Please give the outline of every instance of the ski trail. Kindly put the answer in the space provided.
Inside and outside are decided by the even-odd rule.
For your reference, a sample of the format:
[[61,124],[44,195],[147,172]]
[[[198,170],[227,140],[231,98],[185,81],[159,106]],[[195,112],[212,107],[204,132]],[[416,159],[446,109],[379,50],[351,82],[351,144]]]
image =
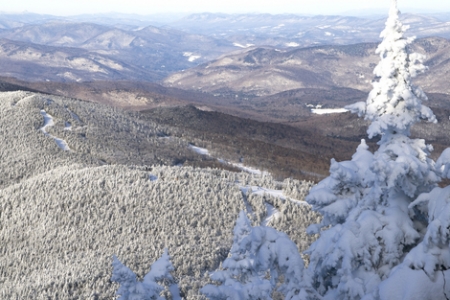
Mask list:
[[54,122],[52,116],[48,115],[45,110],[41,110],[41,114],[44,118],[44,126],[40,129],[46,136],[50,136],[49,135],[46,130],[47,126],[48,127],[54,126]]
[[[241,190],[244,204],[247,213],[253,216],[254,212],[247,198],[247,193],[250,189],[254,193],[261,195],[266,194],[274,196],[284,201],[288,200],[298,205],[305,205],[309,206],[309,204],[305,201],[290,198],[285,195],[282,190],[269,189],[259,186],[239,186]],[[240,169],[245,172],[261,176],[270,175],[270,173],[268,172],[246,166],[241,163],[228,162],[222,159],[216,159],[223,164],[229,164],[234,166]],[[266,202],[266,209],[267,215],[265,219],[261,222],[261,226],[270,226],[271,222],[275,219],[279,217],[281,213],[272,205]],[[191,144],[189,146],[190,149],[199,154],[214,158],[209,152],[208,149],[195,146]]]
[[[303,200],[299,200],[288,197],[284,194],[283,190],[278,190],[265,188],[260,186],[247,186],[244,188],[251,189],[253,193],[263,195],[265,194],[274,196],[284,201],[288,200],[299,205],[305,205],[310,206],[307,202]],[[240,187],[243,188],[245,187]]]
[[201,155],[212,156],[208,153],[210,152],[205,148],[198,147],[190,144],[189,147],[190,148],[195,152]]
[[44,119],[44,125],[40,129],[44,134],[46,136],[53,138],[58,146],[60,148],[65,151],[69,151],[71,150],[68,145],[66,141],[64,140],[53,136],[47,132],[47,127],[55,126],[54,125],[53,117],[51,115],[47,114],[45,110],[41,110],[40,112]]
[[260,175],[270,175],[270,173],[265,171],[262,171],[258,169],[243,165],[242,163],[237,163],[229,162],[223,159],[219,159],[214,157],[209,153],[208,149],[195,146],[190,144],[189,148],[195,152],[201,155],[203,155],[216,159],[221,163],[227,165],[231,165],[243,171],[251,174]]
[[279,217],[280,216],[280,212],[273,206],[270,204],[266,202],[265,204],[266,206],[267,215],[265,219],[261,222],[261,226],[269,226],[273,220]]
[[[245,196],[250,189],[253,194],[264,195],[271,195],[284,201],[288,200],[289,201],[298,205],[304,205],[309,206],[309,204],[305,201],[290,198],[285,195],[282,190],[278,190],[265,188],[260,186],[239,186],[243,194],[247,212],[253,213],[250,205],[247,200]],[[280,214],[279,210],[269,203],[265,201],[266,211],[267,214],[265,219],[261,221],[261,226],[270,226],[273,220],[279,217],[281,213]]]
[[240,187],[242,194],[244,204],[246,208],[246,212],[249,214],[253,215],[253,210],[251,206],[248,201],[247,197],[247,193],[248,189],[247,187]]

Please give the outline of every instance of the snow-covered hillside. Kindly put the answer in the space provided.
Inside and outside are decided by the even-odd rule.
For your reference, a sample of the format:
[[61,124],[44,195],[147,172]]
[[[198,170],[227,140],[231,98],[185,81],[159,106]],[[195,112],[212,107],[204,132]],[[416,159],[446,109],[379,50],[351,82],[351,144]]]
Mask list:
[[[198,288],[211,281],[204,274],[217,268],[227,255],[232,243],[232,229],[240,211],[246,211],[255,226],[265,223],[285,231],[301,250],[306,249],[315,237],[306,237],[305,228],[320,219],[303,200],[312,184],[291,180],[276,182],[269,176],[208,169],[197,169],[173,166],[175,158],[181,156],[203,159],[186,142],[177,138],[164,138],[165,127],[150,122],[137,120],[130,115],[102,105],[65,98],[19,91],[0,94],[0,131],[2,136],[0,186],[0,238],[3,242],[0,267],[3,271],[0,293],[5,299],[28,299],[36,296],[63,299],[113,298],[118,285],[110,282],[112,257],[116,255],[139,276],[145,274],[149,265],[159,257],[165,248],[169,249],[175,269],[174,275],[185,299],[198,299]],[[266,193],[252,192],[247,187],[264,188]],[[277,218],[273,218],[271,211],[277,211]]]
[[[81,165],[72,165],[54,169],[19,183],[0,190],[1,219],[2,227],[0,235],[4,243],[0,266],[4,271],[4,280],[0,291],[4,297],[25,299],[36,293],[52,298],[69,299],[73,297],[87,299],[95,294],[102,299],[113,297],[117,286],[108,282],[111,275],[111,258],[114,254],[141,276],[147,272],[146,267],[159,256],[164,248],[170,249],[176,277],[182,292],[189,299],[195,299],[198,287],[208,282],[203,276],[205,272],[215,269],[226,256],[231,245],[232,229],[239,212],[249,207],[249,214],[257,226],[267,218],[266,204],[276,207],[279,215],[275,227],[288,230],[291,239],[300,241],[299,248],[305,250],[312,238],[305,235],[306,225],[317,221],[317,216],[311,212],[309,206],[267,195],[243,194],[238,183],[270,186],[276,183],[261,180],[245,173],[173,167],[141,167],[109,166],[86,168]],[[155,180],[150,180],[149,175],[154,175]],[[306,184],[304,194],[310,188]]]
[[0,167],[2,171],[0,183],[0,187],[15,183],[50,170],[56,167],[65,166],[77,163],[89,166],[98,166],[106,164],[143,164],[147,165],[158,164],[172,165],[176,159],[202,159],[188,148],[188,143],[179,139],[163,140],[159,138],[167,128],[150,121],[140,121],[130,115],[107,106],[73,99],[28,92],[17,91],[0,93],[0,131],[3,141],[3,145],[0,149]]

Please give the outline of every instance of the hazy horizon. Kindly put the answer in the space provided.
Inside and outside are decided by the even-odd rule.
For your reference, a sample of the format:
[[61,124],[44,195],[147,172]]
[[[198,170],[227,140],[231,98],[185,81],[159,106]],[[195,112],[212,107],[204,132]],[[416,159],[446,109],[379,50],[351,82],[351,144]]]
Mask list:
[[[207,12],[216,13],[264,13],[279,14],[288,13],[308,15],[374,15],[387,14],[390,4],[390,0],[385,0],[381,2],[348,0],[339,1],[327,0],[307,0],[301,1],[285,0],[271,1],[267,0],[257,1],[245,1],[229,0],[226,4],[220,1],[212,0],[208,1],[200,0],[187,0],[181,3],[177,0],[167,0],[153,4],[140,0],[118,1],[95,0],[67,1],[43,0],[38,2],[29,0],[20,0],[2,4],[1,13],[33,13],[66,16],[86,14],[118,13],[144,15],[167,14],[177,14],[182,15]],[[450,1],[447,3],[440,0],[418,0],[413,3],[400,0],[398,4],[400,10],[405,13],[435,13],[450,12]]]

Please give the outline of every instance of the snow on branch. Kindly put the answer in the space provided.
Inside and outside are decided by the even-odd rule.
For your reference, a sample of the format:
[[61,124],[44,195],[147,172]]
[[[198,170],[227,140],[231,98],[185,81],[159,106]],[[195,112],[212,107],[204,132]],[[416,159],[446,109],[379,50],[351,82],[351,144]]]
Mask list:
[[450,293],[450,258],[449,254],[450,248],[450,187],[442,188],[437,187],[429,193],[425,193],[421,195],[413,202],[409,205],[410,209],[415,209],[416,213],[419,212],[424,213],[428,218],[429,223],[423,240],[407,254],[401,265],[393,269],[389,277],[381,283],[379,289],[372,295],[368,295],[367,299],[378,299],[382,300],[395,299],[421,300],[425,299],[442,300],[449,299]]
[[119,283],[120,286],[116,294],[120,296],[119,300],[161,300],[166,299],[159,295],[165,288],[156,282],[160,282],[169,287],[173,300],[181,299],[179,294],[177,285],[174,280],[171,274],[170,274],[174,269],[167,251],[167,249],[165,249],[162,257],[152,264],[151,269],[144,278],[142,282],[138,281],[135,274],[127,267],[120,262],[116,256],[113,256],[113,271],[111,281]]
[[304,264],[296,246],[287,235],[272,228],[263,226],[252,227],[245,213],[241,212],[235,226],[233,242],[229,257],[223,263],[222,268],[214,272],[210,278],[220,283],[217,285],[208,284],[200,290],[210,299],[272,299],[271,295],[275,290],[284,295],[286,299],[311,300],[320,298],[311,285],[310,277],[304,268]]

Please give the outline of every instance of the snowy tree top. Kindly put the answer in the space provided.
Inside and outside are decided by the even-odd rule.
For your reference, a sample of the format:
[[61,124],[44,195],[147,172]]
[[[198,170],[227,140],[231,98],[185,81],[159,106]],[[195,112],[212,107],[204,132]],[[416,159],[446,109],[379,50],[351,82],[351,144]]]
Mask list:
[[166,299],[159,294],[166,288],[157,283],[160,282],[167,286],[167,285],[173,300],[181,300],[178,287],[170,273],[174,270],[167,249],[165,249],[163,255],[157,261],[152,264],[151,269],[144,277],[143,281],[138,281],[136,275],[130,269],[120,262],[116,256],[113,256],[113,271],[111,281],[119,283],[120,286],[116,293],[116,295],[121,297],[117,300],[162,300]]
[[[407,45],[410,45],[414,38],[405,38],[404,33],[408,27],[403,25],[398,17],[400,13],[397,7],[397,1],[393,0],[390,10],[385,29],[381,32],[380,37],[384,39],[377,48],[376,53],[380,55],[381,60],[374,70],[374,74],[380,79],[373,83],[373,88],[367,99],[365,109],[365,118],[372,122],[368,130],[369,137],[388,134],[397,133],[409,135],[410,127],[421,119],[426,119],[431,122],[436,122],[436,118],[430,109],[421,103],[427,100],[425,93],[418,87],[414,86],[410,80],[427,69],[422,63],[424,57],[416,53],[408,53]],[[365,108],[360,106],[352,107],[352,111],[361,111]]]

